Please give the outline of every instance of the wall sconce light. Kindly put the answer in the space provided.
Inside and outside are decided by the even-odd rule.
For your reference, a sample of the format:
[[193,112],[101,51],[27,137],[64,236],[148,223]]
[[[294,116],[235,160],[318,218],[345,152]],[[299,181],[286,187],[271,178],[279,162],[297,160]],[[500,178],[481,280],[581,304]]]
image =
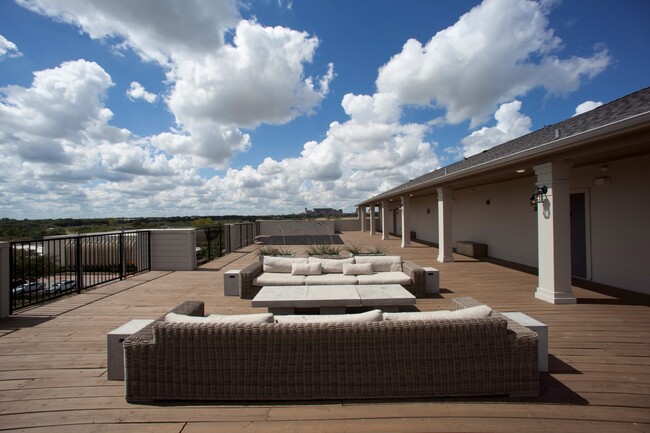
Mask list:
[[537,187],[536,191],[531,195],[530,200],[530,205],[535,207],[539,204],[543,203],[546,197],[546,192],[547,194],[548,189],[545,185],[541,187]]

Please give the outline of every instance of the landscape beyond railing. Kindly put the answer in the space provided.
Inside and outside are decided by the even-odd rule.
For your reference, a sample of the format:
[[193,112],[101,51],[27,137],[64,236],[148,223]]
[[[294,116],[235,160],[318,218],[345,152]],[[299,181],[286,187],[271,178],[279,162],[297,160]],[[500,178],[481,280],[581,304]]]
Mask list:
[[150,243],[150,231],[135,231],[85,235],[19,242],[10,242],[10,281],[11,287],[10,300],[11,312],[32,305],[57,297],[111,281],[125,278],[127,276],[150,270],[151,266]]
[[255,242],[255,237],[256,227],[254,223],[237,223],[205,228],[200,228],[196,230],[196,253],[197,265],[201,265]]

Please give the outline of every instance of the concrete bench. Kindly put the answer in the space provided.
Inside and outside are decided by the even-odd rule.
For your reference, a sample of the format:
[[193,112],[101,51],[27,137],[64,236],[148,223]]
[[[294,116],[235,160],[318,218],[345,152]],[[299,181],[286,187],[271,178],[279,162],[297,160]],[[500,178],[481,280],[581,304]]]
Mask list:
[[126,338],[139,331],[146,326],[153,322],[153,320],[132,320],[113,330],[107,334],[107,363],[108,373],[107,371],[108,380],[124,380],[124,360],[123,343]]
[[504,312],[503,315],[538,334],[539,338],[538,343],[538,358],[539,372],[548,372],[548,330],[547,325],[536,320],[521,312]]
[[458,254],[459,254],[471,257],[487,257],[487,246],[486,244],[470,241],[458,241],[456,249]]

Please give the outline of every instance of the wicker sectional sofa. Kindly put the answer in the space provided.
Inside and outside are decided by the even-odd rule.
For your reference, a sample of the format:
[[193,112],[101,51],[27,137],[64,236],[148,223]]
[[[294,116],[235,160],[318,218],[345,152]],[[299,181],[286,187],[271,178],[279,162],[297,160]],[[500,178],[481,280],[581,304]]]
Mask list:
[[253,263],[240,272],[240,297],[244,299],[253,299],[263,286],[310,285],[386,284],[400,284],[416,297],[421,298],[426,296],[425,269],[414,263],[397,256],[359,256],[345,259],[301,258],[286,258],[265,256],[262,262]]
[[[126,399],[130,402],[147,402],[155,400],[212,400],[249,401],[393,398],[421,398],[451,396],[485,396],[490,395],[537,396],[539,387],[537,352],[537,334],[493,311],[491,316],[479,319],[413,320],[413,316],[368,322],[290,323],[179,323],[165,321],[165,315],[124,341]],[[204,315],[204,303],[197,301],[188,301],[174,308],[171,312],[199,317]],[[452,301],[452,311],[481,305],[471,298],[457,298]]]

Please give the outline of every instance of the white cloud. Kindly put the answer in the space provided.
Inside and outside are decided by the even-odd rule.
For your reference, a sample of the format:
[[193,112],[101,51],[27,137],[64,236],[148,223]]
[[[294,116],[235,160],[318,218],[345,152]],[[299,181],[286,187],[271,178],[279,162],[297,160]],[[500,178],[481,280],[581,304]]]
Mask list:
[[138,82],[131,82],[129,89],[126,92],[126,93],[130,100],[142,99],[151,104],[155,103],[158,97],[157,95],[149,92]]
[[[111,214],[122,208],[113,206],[120,200],[135,193],[128,188],[137,188],[141,192],[159,191],[164,188],[173,189],[197,183],[196,170],[188,157],[168,155],[153,144],[153,140],[136,137],[129,131],[108,125],[114,114],[104,106],[105,93],[113,84],[110,76],[97,63],[80,60],[72,62],[66,62],[55,68],[35,72],[31,87],[11,86],[0,89],[0,152],[4,156],[0,160],[0,178],[0,210],[6,214],[25,208],[25,196],[29,196],[29,204],[33,216],[41,216],[85,214],[90,209],[102,209],[101,214]],[[116,195],[108,199],[103,192],[110,191]]]
[[[254,21],[242,20],[237,9],[238,3],[234,0],[195,0],[180,2],[172,0],[113,1],[93,0],[19,0],[20,4],[32,10],[78,27],[92,38],[114,43],[117,50],[131,49],[147,61],[155,61],[164,68],[170,89],[166,102],[177,123],[175,143],[187,142],[186,137],[191,137],[193,145],[167,147],[192,155],[197,164],[223,168],[235,153],[247,150],[250,146],[250,138],[240,128],[254,128],[262,124],[284,124],[300,116],[313,113],[328,92],[334,73],[331,63],[322,77],[306,76],[303,65],[312,62],[319,40],[307,34],[282,27],[264,27]],[[132,86],[129,97],[153,98],[141,88]],[[224,35],[234,29],[233,43],[226,43]],[[169,137],[163,137],[163,141],[170,142]]]
[[6,39],[4,36],[0,35],[0,60],[2,60],[5,56],[10,57],[20,57],[22,54],[14,43]]
[[319,40],[304,33],[281,27],[263,27],[254,22],[242,21],[237,26],[233,45],[225,45],[212,55],[207,55],[198,60],[181,58],[168,74],[168,78],[175,83],[167,101],[178,122],[191,129],[194,122],[208,120],[221,125],[233,124],[239,127],[254,128],[262,123],[283,124],[301,115],[311,113],[326,95],[333,75],[332,65],[316,87],[312,77],[305,77],[303,65],[312,61]]
[[509,103],[502,104],[496,112],[494,116],[497,123],[495,127],[484,127],[479,130],[473,132],[462,140],[463,146],[463,156],[468,157],[531,132],[532,122],[530,118],[520,112],[521,106],[521,102],[516,100]]
[[456,24],[439,32],[425,45],[413,39],[407,41],[402,50],[380,69],[377,84],[378,92],[396,94],[401,104],[428,106],[435,105],[445,109],[447,122],[455,124],[470,118],[472,128],[483,123],[499,104],[524,95],[534,88],[541,86],[551,93],[567,93],[577,89],[583,76],[590,78],[601,72],[611,62],[606,49],[601,49],[591,57],[571,57],[563,59],[554,54],[562,48],[562,42],[548,26],[549,4],[526,0],[486,0],[460,18]]
[[76,26],[92,38],[112,42],[117,39],[122,41],[116,45],[117,49],[131,48],[146,60],[152,60],[164,65],[171,61],[173,57],[194,55],[200,57],[213,52],[224,44],[224,33],[236,25],[240,18],[235,0],[214,1],[210,0],[188,0],[183,2],[154,0],[114,0],[110,1],[96,0],[17,0],[22,6],[39,13]]
[[574,114],[573,117],[584,113],[594,109],[603,105],[603,102],[589,101],[585,101],[577,106]]

